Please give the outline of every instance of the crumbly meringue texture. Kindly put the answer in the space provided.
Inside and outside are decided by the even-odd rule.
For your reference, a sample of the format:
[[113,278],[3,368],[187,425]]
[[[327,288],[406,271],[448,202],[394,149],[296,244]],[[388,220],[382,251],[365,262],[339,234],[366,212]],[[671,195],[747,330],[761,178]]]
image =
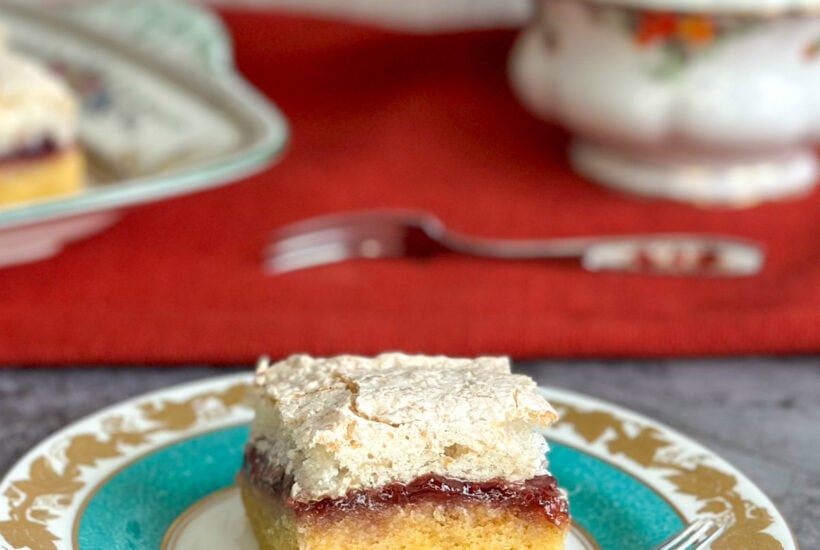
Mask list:
[[302,501],[340,497],[349,491],[372,488],[396,482],[408,482],[427,474],[477,481],[496,479],[519,481],[548,473],[543,431],[558,417],[528,376],[511,374],[509,360],[498,356],[463,359],[390,353],[371,358],[344,356],[322,359],[297,354],[272,365],[264,358],[258,365],[254,389],[256,416],[251,429],[251,443],[267,455],[274,469],[293,480],[291,498]]

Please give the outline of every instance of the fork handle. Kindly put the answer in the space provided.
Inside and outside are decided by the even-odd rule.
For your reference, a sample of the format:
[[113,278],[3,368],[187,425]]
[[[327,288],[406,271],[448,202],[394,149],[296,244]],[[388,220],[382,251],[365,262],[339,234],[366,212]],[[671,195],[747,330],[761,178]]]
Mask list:
[[681,234],[657,235],[630,235],[618,237],[594,237],[536,240],[513,240],[483,239],[450,233],[443,244],[452,250],[460,253],[488,258],[515,259],[579,258],[583,267],[590,271],[615,271],[657,273],[671,275],[704,275],[737,277],[754,275],[762,269],[764,258],[763,250],[756,244],[736,239],[711,235]]
[[678,275],[701,275],[731,277],[742,277],[755,275],[761,271],[764,261],[763,249],[754,244],[717,237],[689,236],[677,236],[675,237],[655,237],[644,240],[605,242],[588,247],[580,260],[584,268],[591,271],[609,270]]

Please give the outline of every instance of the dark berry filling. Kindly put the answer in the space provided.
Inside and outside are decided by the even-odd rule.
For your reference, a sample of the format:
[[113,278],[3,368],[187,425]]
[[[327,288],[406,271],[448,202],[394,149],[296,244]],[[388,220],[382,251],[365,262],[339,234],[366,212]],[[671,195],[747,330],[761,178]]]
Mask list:
[[[394,483],[375,489],[351,491],[342,497],[303,502],[287,498],[287,503],[296,514],[320,517],[326,517],[341,513],[355,513],[361,511],[377,512],[395,505],[405,505],[422,502],[478,503],[512,509],[519,513],[544,516],[557,526],[561,526],[569,521],[568,503],[555,478],[549,475],[538,476],[522,482],[511,482],[503,480],[494,480],[479,482],[448,478],[432,474],[420,477],[409,483]],[[283,498],[290,493],[292,483],[280,466],[271,466],[262,454],[251,444],[245,450],[243,473],[251,484],[274,496]]]

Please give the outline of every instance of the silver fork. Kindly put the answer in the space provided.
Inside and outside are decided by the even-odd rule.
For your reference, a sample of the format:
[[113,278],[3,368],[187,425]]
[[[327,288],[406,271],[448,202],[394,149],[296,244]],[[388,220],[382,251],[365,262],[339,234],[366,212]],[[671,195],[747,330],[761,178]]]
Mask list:
[[726,528],[708,517],[694,521],[679,533],[668,539],[654,550],[703,550],[709,548],[712,542],[718,538]]
[[578,259],[583,267],[591,272],[604,270],[672,275],[740,277],[754,275],[762,268],[764,257],[762,249],[756,244],[736,238],[703,234],[660,234],[520,240],[479,238],[451,231],[437,218],[428,212],[409,210],[370,210],[311,218],[280,228],[264,252],[264,264],[268,272],[276,274],[359,258],[415,257],[422,258],[448,253],[495,259]]

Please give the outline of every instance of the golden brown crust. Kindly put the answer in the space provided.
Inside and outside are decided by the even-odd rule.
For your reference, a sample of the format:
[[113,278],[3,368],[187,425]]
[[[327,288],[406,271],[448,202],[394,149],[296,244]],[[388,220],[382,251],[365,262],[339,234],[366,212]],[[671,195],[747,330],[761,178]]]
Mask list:
[[389,511],[369,516],[357,515],[341,515],[330,520],[308,516],[296,516],[283,500],[273,498],[247,484],[240,475],[239,483],[247,513],[262,550],[419,550],[434,549],[463,550],[472,549],[493,550],[563,550],[569,524],[558,527],[547,519],[539,520],[530,516],[520,516],[506,509],[471,503],[460,504],[428,502],[390,507]]
[[72,193],[82,189],[85,183],[85,164],[83,154],[76,146],[40,157],[18,161],[10,160],[0,163],[0,205],[6,205],[25,202]]

